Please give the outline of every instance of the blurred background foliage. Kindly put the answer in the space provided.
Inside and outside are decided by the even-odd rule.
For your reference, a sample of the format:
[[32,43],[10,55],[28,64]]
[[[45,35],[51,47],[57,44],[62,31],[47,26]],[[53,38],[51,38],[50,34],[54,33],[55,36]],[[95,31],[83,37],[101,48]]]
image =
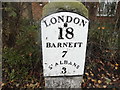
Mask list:
[[[31,5],[31,3],[3,3],[3,43],[3,82],[5,87],[32,87],[32,88],[36,87],[40,87],[42,86],[41,83],[43,83],[42,74],[41,53],[40,42],[40,26],[38,23],[34,23],[33,19],[32,18],[31,11],[25,9],[30,9]],[[24,13],[28,15],[25,16],[23,15]]]
[[[7,3],[2,3],[3,10],[2,14],[3,22],[3,27],[2,25],[3,30],[2,34],[3,48],[3,57],[2,55],[3,62],[2,60],[3,81],[2,85],[3,89],[8,88],[37,88],[44,87],[44,81],[42,73],[43,73],[42,68],[42,57],[40,33],[40,22],[42,11],[43,6],[47,3],[46,2],[34,3],[30,3],[20,2],[16,3],[11,2]],[[87,49],[86,60],[84,76],[83,77],[82,88],[116,88],[120,87],[120,55],[119,57],[120,49],[120,22],[119,24],[120,18],[120,13],[118,12],[120,9],[120,2],[114,4],[112,5],[117,5],[116,12],[116,14],[111,18],[110,14],[107,14],[109,19],[105,19],[105,18],[99,15],[100,19],[96,14],[96,13],[100,4],[91,2],[89,3],[82,3],[88,8],[89,12],[90,26],[89,28],[88,39]],[[101,21],[104,20],[103,22]]]

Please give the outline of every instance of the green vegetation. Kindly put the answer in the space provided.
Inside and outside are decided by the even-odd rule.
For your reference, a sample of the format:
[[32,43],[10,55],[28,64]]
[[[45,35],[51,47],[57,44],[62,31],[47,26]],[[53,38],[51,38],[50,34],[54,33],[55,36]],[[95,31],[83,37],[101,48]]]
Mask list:
[[98,21],[94,22],[93,22],[90,29],[89,28],[89,33],[87,49],[87,54],[85,68],[85,72],[83,77],[84,79],[82,85],[83,88],[115,88],[119,88],[119,77],[120,79],[119,72],[120,70],[119,65],[120,65],[118,49],[118,28],[116,32],[114,29],[114,24],[112,23],[105,23],[107,22],[102,23]]
[[82,15],[88,18],[88,11],[86,7],[81,3],[77,1],[75,2],[52,2],[46,5],[43,9],[43,16],[46,16],[56,12],[65,11],[67,11],[77,13]]
[[[42,68],[42,61],[40,35],[40,25],[34,21],[31,17],[32,17],[30,13],[25,12],[25,10],[23,6],[24,3],[3,3],[3,51],[2,59],[3,58],[2,64],[3,78],[3,83],[2,85],[3,89],[8,88],[39,88],[44,87],[44,81],[42,73],[43,73]],[[88,37],[87,53],[85,69],[84,79],[82,85],[83,88],[119,88],[120,86],[119,80],[120,78],[120,65],[119,50],[118,46],[120,42],[118,42],[119,33],[119,29],[115,29],[115,24],[111,22],[100,22],[98,20],[94,21],[90,21],[90,27]],[[73,8],[73,12],[81,12],[79,10],[81,3],[80,3],[76,5],[76,1],[75,3],[70,3],[68,7],[60,9],[58,4],[58,7],[56,3],[51,6],[54,6],[49,8],[50,4],[43,9],[45,10],[43,15],[45,16],[58,10],[54,10],[56,7],[60,10],[67,9],[69,12],[70,8]],[[85,11],[85,12],[79,14],[85,15],[84,16],[88,17],[88,12],[84,6],[82,6]],[[25,15],[30,17],[28,18],[23,17],[23,12],[27,14],[28,15]],[[78,11],[74,11],[74,7],[78,7]],[[63,3],[62,7],[67,6],[67,3]],[[46,9],[48,6],[49,10]]]
[[[14,82],[15,85],[18,84],[16,85],[20,84],[21,83],[22,85],[22,87],[30,82],[31,83],[35,83],[35,84],[40,82],[40,75],[42,72],[41,55],[40,42],[39,35],[40,33],[38,29],[39,27],[35,25],[30,25],[25,21],[29,22],[27,20],[23,20],[24,22],[25,23],[21,24],[21,30],[17,36],[16,35],[16,39],[15,46],[14,47],[10,47],[4,46],[3,49],[3,82],[10,82],[11,88],[12,86],[12,82],[15,81],[16,81],[16,83]],[[21,82],[20,83],[17,84],[17,82]],[[35,87],[37,87],[36,84]],[[28,80],[27,82],[25,81]],[[26,25],[27,24],[29,25]]]
[[3,57],[2,55],[3,61],[3,82],[3,88],[8,87],[13,88],[18,87],[23,88],[27,87],[30,88],[36,88],[41,87],[41,82],[43,82],[42,73],[41,55],[40,40],[40,33],[39,28],[41,27],[37,24],[35,24],[28,19],[23,19],[22,17],[18,17],[19,14],[21,14],[15,11],[19,8],[14,8],[14,4],[19,4],[17,3],[6,3],[2,4],[5,5],[3,13]]

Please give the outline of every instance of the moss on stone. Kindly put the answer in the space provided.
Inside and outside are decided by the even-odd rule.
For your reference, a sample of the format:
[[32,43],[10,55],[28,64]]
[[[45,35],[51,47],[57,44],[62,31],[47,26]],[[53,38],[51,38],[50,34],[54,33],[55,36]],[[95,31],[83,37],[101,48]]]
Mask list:
[[51,14],[58,12],[65,11],[72,12],[85,16],[87,19],[88,17],[88,10],[87,9],[81,2],[77,1],[71,0],[71,2],[51,2],[45,5],[43,9],[43,13],[42,16],[44,17]]

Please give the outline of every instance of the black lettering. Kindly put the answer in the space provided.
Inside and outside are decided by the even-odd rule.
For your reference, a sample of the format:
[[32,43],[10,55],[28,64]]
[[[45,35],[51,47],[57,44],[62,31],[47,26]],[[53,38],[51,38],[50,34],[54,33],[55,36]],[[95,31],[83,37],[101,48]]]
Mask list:
[[62,48],[71,47],[69,48],[77,47],[81,47],[83,43],[81,42],[67,42],[59,43],[61,42],[56,43],[52,43],[48,42],[46,44],[46,48]]
[[74,43],[74,47],[76,47],[76,44],[78,43]]
[[74,47],[72,46],[72,42],[70,42],[69,45],[70,48]]
[[64,60],[64,64],[68,64],[68,61],[66,60]]
[[58,27],[59,31],[59,34],[58,39],[64,39],[63,36],[63,29],[60,27]]
[[58,42],[57,47],[62,47],[62,45],[63,44],[59,43]]
[[65,54],[62,55],[63,59],[67,53],[67,51],[66,51],[61,52]]
[[48,68],[51,70],[53,65],[51,64]]
[[80,22],[80,19],[76,17],[74,19],[74,23],[77,24]]
[[73,28],[69,27],[66,29],[67,34],[66,35],[65,34],[66,38],[71,39],[74,37],[73,30],[74,32]]
[[67,41],[66,43],[63,43],[63,47],[67,47],[68,45]]
[[76,68],[78,69],[80,67],[79,64]]
[[50,26],[51,24],[49,22],[49,24],[45,21],[47,20],[43,21],[45,23],[46,27]]
[[66,22],[70,23],[72,21],[72,17],[71,16],[67,16],[66,19],[67,17]]
[[72,64],[76,67],[76,63]]
[[65,67],[62,68],[62,73],[65,74],[67,72]]
[[88,22],[82,19],[80,26],[82,23],[83,27],[87,24],[86,23]]
[[61,60],[60,63],[61,64],[63,64]]
[[64,22],[64,16],[60,16],[62,17],[58,16],[58,23],[60,23],[60,21]]
[[46,43],[46,48],[50,48],[51,47],[51,43],[47,42],[49,43]]
[[55,66],[59,65],[57,64],[59,63],[55,63]]
[[80,48],[82,43],[82,42],[78,42],[79,46]]
[[72,62],[69,62],[71,63],[67,63],[70,65],[72,65]]
[[55,24],[57,21],[58,20],[54,17],[52,17],[50,21],[51,21],[52,24]]
[[55,44],[53,42],[52,44],[51,48],[52,47],[56,48]]

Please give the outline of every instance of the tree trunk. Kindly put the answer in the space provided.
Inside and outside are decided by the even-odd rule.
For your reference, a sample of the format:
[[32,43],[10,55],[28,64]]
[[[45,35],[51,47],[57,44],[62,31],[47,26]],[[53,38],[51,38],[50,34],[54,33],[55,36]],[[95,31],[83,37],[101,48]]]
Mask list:
[[22,17],[26,19],[28,19],[32,21],[33,19],[32,8],[32,4],[28,2],[24,2],[22,5]]

